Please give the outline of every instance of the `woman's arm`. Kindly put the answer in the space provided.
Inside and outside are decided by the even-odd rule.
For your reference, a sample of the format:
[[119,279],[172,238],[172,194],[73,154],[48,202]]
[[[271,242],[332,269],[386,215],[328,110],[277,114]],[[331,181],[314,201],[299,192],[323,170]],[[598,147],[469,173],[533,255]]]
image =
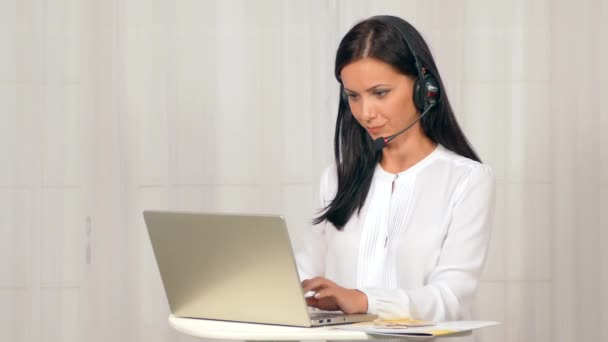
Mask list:
[[[325,231],[329,223],[325,222],[307,228],[303,235],[301,247],[296,254],[296,262],[301,280],[309,279],[320,276],[324,276],[325,272],[325,259],[327,251],[327,244],[325,236]],[[325,169],[321,176],[320,183],[320,208],[322,209],[328,205],[331,200],[330,196],[329,181],[330,174],[332,170],[332,166]],[[315,211],[314,216],[319,214]]]

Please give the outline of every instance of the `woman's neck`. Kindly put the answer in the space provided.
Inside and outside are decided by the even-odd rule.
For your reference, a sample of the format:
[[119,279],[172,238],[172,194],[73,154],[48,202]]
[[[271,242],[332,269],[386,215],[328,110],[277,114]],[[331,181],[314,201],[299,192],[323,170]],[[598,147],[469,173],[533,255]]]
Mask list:
[[397,173],[405,171],[420,161],[433,152],[437,145],[424,134],[420,125],[417,125],[413,130],[396,138],[387,145],[383,150],[380,164],[384,170],[390,173]]

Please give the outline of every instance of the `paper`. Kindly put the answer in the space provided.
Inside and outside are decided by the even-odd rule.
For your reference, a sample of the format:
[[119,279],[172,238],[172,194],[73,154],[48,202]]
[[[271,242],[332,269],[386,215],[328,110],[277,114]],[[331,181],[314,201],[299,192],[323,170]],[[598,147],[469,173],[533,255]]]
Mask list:
[[373,321],[358,323],[336,327],[336,329],[356,331],[361,331],[369,334],[390,335],[421,336],[435,336],[455,334],[466,332],[481,328],[497,325],[500,322],[488,321],[460,321],[432,322],[408,319],[394,320],[378,320]]

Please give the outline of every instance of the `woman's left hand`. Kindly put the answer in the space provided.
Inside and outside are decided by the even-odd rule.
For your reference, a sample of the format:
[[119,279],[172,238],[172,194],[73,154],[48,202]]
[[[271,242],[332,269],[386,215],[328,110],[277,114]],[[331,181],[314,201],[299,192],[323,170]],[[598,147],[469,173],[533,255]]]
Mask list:
[[346,289],[323,277],[318,277],[302,281],[302,286],[305,294],[310,291],[317,292],[314,296],[306,298],[307,305],[313,307],[323,310],[330,311],[335,311],[340,310],[347,314],[360,313],[367,313],[368,307],[367,296],[361,291],[354,289]]

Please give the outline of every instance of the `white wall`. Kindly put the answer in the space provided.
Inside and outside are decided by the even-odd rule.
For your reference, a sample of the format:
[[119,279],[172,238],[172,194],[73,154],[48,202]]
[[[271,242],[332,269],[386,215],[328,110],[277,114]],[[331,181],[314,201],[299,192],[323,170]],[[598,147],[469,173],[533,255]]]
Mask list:
[[430,1],[299,1],[1,0],[0,5],[0,319],[0,341],[188,341],[166,325],[168,309],[141,215],[144,208],[208,211],[243,211],[284,214],[295,239],[308,225],[317,196],[319,173],[332,159],[332,142],[339,87],[333,77],[333,59],[340,38],[356,21],[373,14],[388,13],[402,16],[414,24],[431,45],[457,116],[483,160],[492,166],[498,178],[497,213],[489,261],[478,293],[476,318],[501,321],[502,325],[475,333],[478,341],[608,341],[608,258],[607,245],[608,123],[608,67],[608,4],[604,1],[533,0],[501,1],[474,0]]

